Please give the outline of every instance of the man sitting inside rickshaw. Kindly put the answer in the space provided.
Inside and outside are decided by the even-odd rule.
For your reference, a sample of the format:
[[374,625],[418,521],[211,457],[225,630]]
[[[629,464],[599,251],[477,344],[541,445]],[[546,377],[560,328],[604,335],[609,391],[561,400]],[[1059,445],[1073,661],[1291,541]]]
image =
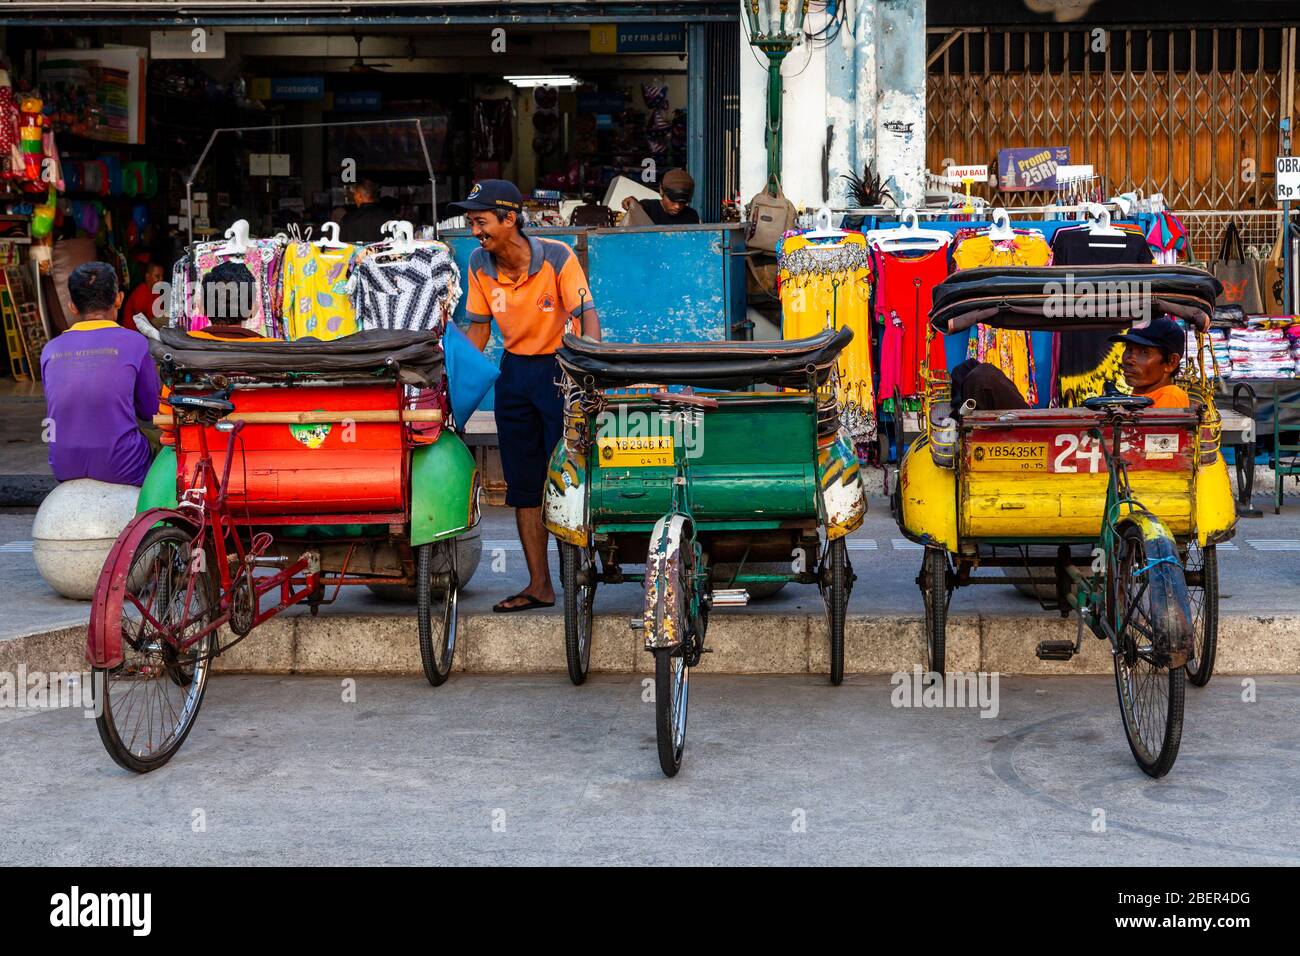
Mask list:
[[219,264],[208,274],[203,283],[204,307],[211,324],[206,328],[189,332],[190,337],[219,341],[258,342],[274,342],[280,340],[267,337],[243,326],[253,312],[257,293],[254,277],[246,266],[238,262],[230,261]]
[[[1175,320],[1163,315],[1150,321],[1146,327],[1111,336],[1109,341],[1123,344],[1122,373],[1133,394],[1152,399],[1154,408],[1188,408],[1190,403],[1187,393],[1174,382],[1185,347],[1185,333]],[[1013,382],[995,366],[971,358],[955,367],[951,375],[953,407],[958,409],[966,400],[974,400],[976,410],[1015,410],[1029,407]]]
[[1185,333],[1176,321],[1165,315],[1151,320],[1145,328],[1133,329],[1126,333],[1111,336],[1110,341],[1124,344],[1122,372],[1134,395],[1152,398],[1154,408],[1187,408],[1190,404],[1188,394],[1173,382],[1186,346]]

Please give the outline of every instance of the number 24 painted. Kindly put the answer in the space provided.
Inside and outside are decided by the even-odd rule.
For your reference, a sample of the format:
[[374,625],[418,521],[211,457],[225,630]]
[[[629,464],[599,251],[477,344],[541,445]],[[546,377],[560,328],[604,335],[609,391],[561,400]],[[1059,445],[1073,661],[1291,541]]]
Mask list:
[[[1087,461],[1087,470],[1090,474],[1099,472],[1104,458],[1104,453],[1099,441],[1087,435],[1066,434],[1058,434],[1053,442],[1055,446],[1062,449],[1053,461],[1053,471],[1060,473],[1077,473],[1079,469],[1077,460]],[[1076,463],[1067,463],[1072,456],[1076,458]]]

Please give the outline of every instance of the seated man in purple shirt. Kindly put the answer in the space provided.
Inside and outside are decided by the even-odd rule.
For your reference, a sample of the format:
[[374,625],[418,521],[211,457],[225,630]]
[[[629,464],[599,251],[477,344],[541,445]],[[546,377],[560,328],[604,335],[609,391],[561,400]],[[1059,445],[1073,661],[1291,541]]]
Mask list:
[[74,269],[67,282],[73,311],[80,321],[44,346],[41,359],[50,444],[49,462],[57,481],[89,478],[116,484],[142,485],[152,457],[149,443],[136,421],[150,422],[159,409],[160,381],[145,336],[119,325],[116,318],[122,299],[114,269],[104,262],[89,262]]

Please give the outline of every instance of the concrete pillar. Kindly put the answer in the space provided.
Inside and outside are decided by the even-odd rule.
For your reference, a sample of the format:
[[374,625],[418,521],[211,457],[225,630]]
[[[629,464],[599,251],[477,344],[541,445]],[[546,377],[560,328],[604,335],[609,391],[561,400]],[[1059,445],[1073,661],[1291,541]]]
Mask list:
[[[847,199],[847,183],[839,177],[852,171],[860,176],[867,162],[883,177],[899,204],[920,204],[924,197],[925,133],[925,0],[840,0],[847,3],[843,27],[834,42],[797,45],[783,64],[784,89],[783,104],[784,121],[783,184],[787,196],[798,206],[843,205]],[[766,66],[763,56],[750,46],[744,28],[741,32],[741,191],[746,200],[764,186],[766,175],[764,128],[766,113]],[[816,33],[825,23],[821,13],[809,12],[808,29]]]

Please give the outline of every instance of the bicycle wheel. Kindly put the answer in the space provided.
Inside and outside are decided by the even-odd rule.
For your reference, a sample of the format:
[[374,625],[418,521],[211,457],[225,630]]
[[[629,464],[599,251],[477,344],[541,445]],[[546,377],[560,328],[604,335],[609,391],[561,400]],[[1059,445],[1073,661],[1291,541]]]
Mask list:
[[679,770],[683,759],[688,703],[689,670],[684,657],[684,644],[675,648],[655,650],[655,693],[657,749],[662,772],[669,777],[675,776]]
[[947,585],[948,560],[946,552],[941,549],[927,548],[924,554],[922,569],[918,577],[918,584],[922,592],[925,606],[925,624],[927,643],[928,671],[942,678],[945,672],[946,642],[946,619],[949,597]]
[[1216,657],[1219,595],[1219,582],[1216,545],[1209,545],[1202,550],[1194,539],[1189,546],[1185,571],[1190,576],[1199,571],[1201,584],[1195,587],[1188,585],[1188,592],[1192,612],[1194,643],[1194,651],[1186,666],[1188,680],[1195,686],[1202,687],[1209,683]]
[[[584,683],[588,671],[593,631],[593,609],[596,567],[594,550],[560,542],[561,575],[564,605],[565,648],[568,673],[572,684],[577,685]],[[586,584],[578,584],[579,575],[585,576]]]
[[843,537],[828,543],[826,558],[829,574],[829,582],[824,589],[823,596],[826,609],[830,648],[830,683],[836,687],[842,683],[844,671],[844,640],[846,612],[852,578],[852,572],[847,553],[847,543]]
[[122,662],[112,668],[94,668],[93,689],[97,727],[104,746],[116,763],[128,770],[144,774],[165,764],[180,747],[193,726],[205,692],[216,635],[211,633],[178,650],[218,616],[218,588],[209,557],[204,551],[191,560],[192,535],[180,527],[165,525],[149,530],[129,559],[121,617]]
[[[1119,561],[1110,565],[1116,569],[1115,602],[1110,619],[1120,628],[1114,662],[1117,691],[1126,734],[1133,756],[1144,772],[1153,777],[1161,777],[1171,769],[1180,747],[1187,671],[1181,666],[1173,669],[1157,664],[1157,647],[1165,638],[1158,631],[1168,619],[1170,595],[1185,589],[1182,569],[1167,563],[1148,563],[1149,548],[1141,530],[1132,525],[1125,527],[1118,541]],[[1170,541],[1166,550],[1177,556]]]
[[[426,678],[432,686],[439,686],[446,681],[452,667],[457,636],[459,580],[457,569],[457,551],[454,538],[416,547],[417,620],[422,664]],[[435,620],[438,626],[436,634],[434,628]]]

